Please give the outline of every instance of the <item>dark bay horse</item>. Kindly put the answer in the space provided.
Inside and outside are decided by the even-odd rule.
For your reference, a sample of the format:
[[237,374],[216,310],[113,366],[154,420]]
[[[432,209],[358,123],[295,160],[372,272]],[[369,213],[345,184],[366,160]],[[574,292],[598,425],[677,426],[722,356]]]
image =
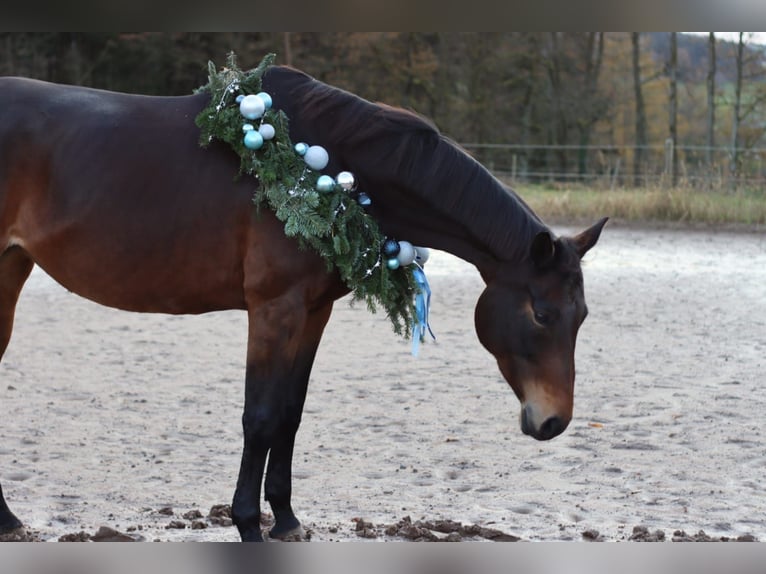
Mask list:
[[[274,537],[282,537],[301,527],[291,508],[291,462],[314,356],[334,302],[349,291],[316,253],[300,249],[269,210],[255,211],[252,200],[257,181],[249,176],[235,180],[240,158],[221,143],[200,149],[194,118],[210,99],[206,92],[177,98],[132,95],[4,77],[0,81],[0,355],[10,340],[17,298],[35,263],[67,289],[103,305],[138,312],[193,314],[229,309],[247,310],[249,323],[243,422],[244,448],[233,504],[233,519],[243,540],[260,540],[261,483],[275,515]],[[541,441],[553,438],[565,429],[572,417],[575,337],[586,315],[580,259],[598,241],[605,219],[574,237],[555,237],[529,207],[469,156],[415,114],[369,102],[289,68],[273,66],[263,76],[263,88],[290,119],[290,139],[319,143],[329,151],[328,173],[350,170],[373,202],[369,209],[385,234],[452,253],[476,266],[487,285],[475,309],[475,326],[481,343],[496,357],[500,370],[521,402],[521,431]],[[0,533],[21,526],[0,492]]]

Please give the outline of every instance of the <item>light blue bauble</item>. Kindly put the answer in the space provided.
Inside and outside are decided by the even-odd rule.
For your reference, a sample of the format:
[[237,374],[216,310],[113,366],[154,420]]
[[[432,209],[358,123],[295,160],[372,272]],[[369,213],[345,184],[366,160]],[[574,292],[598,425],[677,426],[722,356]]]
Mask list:
[[244,97],[240,103],[240,111],[241,115],[248,119],[253,120],[260,118],[265,111],[265,105],[262,99],[255,95],[250,94]]
[[249,149],[256,150],[262,147],[264,141],[262,136],[257,130],[252,130],[245,133],[244,140],[244,145]]
[[428,260],[430,256],[430,250],[425,247],[415,247],[416,256],[415,260],[419,265],[423,266]]
[[255,129],[253,125],[248,123],[245,123],[242,127],[242,131],[245,133],[252,131]]
[[262,136],[264,140],[271,140],[275,135],[275,128],[270,124],[263,124],[257,129]]
[[327,193],[333,190],[335,182],[331,176],[325,175],[321,175],[318,179],[316,185],[316,189],[321,192]]
[[387,260],[387,267],[392,270],[399,268],[400,264],[397,258],[392,258]]
[[357,200],[360,205],[364,207],[371,205],[372,202],[370,197],[365,193],[364,194],[363,192],[358,195]]
[[238,104],[242,103],[241,102],[245,97],[245,95],[241,94],[235,98],[236,103]]
[[272,100],[271,96],[267,93],[262,91],[257,94],[256,95],[263,101],[265,108],[266,109],[270,109],[272,106]]
[[310,169],[317,171],[324,169],[327,165],[329,161],[329,156],[327,151],[322,146],[314,145],[308,148],[304,156],[304,160]]
[[413,263],[416,255],[415,250],[412,244],[406,241],[399,241],[400,250],[397,256],[398,263],[402,266],[407,266]]
[[309,147],[306,143],[302,142],[300,142],[295,144],[294,148],[296,152],[299,156],[305,156]]

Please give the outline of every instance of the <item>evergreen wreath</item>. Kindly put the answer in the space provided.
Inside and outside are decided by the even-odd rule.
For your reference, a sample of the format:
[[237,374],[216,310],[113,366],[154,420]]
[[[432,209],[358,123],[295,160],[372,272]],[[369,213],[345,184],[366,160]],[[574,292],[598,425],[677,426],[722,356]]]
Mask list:
[[[205,148],[214,140],[219,140],[229,145],[241,159],[238,177],[242,175],[255,177],[259,182],[252,200],[259,210],[264,204],[285,224],[285,235],[297,238],[301,247],[313,249],[323,257],[329,271],[336,269],[344,282],[353,293],[352,302],[364,300],[373,314],[380,305],[392,322],[395,333],[409,337],[411,333],[422,340],[427,324],[419,307],[416,312],[415,297],[424,290],[418,275],[383,258],[391,253],[383,245],[391,245],[381,233],[375,220],[366,213],[362,204],[369,204],[370,200],[364,193],[356,191],[353,176],[346,171],[343,182],[339,174],[338,181],[307,166],[308,158],[304,159],[307,145],[301,142],[295,145],[290,141],[287,115],[282,111],[271,108],[271,97],[261,91],[262,76],[275,59],[275,54],[267,54],[257,67],[245,73],[238,68],[235,53],[228,54],[226,66],[218,72],[213,61],[208,64],[209,82],[195,91],[210,92],[210,103],[197,115],[195,123],[200,129],[200,145]],[[243,116],[239,106],[243,96],[258,95],[265,101],[265,112],[251,125]],[[248,146],[247,132],[262,132],[263,138],[253,133],[252,140],[262,140],[257,149]],[[423,271],[415,264],[416,271]]]

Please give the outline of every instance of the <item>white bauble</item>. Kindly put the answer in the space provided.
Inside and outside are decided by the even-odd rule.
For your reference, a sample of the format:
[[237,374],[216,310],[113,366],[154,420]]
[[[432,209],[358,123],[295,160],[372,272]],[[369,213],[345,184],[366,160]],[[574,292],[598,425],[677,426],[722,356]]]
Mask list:
[[275,128],[270,124],[262,124],[258,129],[264,140],[269,140],[275,137]]
[[244,97],[240,103],[240,111],[241,115],[248,119],[253,120],[260,118],[265,113],[265,106],[264,102],[260,97],[251,94]]
[[327,165],[329,161],[329,156],[327,151],[322,146],[314,145],[308,148],[303,158],[308,167],[316,171],[324,169]]
[[399,241],[399,245],[400,249],[396,257],[399,262],[401,266],[405,266],[409,265],[414,261],[416,256],[415,249],[412,244],[406,241]]
[[425,265],[428,260],[430,256],[430,250],[425,247],[415,247],[416,254],[415,261],[421,266]]

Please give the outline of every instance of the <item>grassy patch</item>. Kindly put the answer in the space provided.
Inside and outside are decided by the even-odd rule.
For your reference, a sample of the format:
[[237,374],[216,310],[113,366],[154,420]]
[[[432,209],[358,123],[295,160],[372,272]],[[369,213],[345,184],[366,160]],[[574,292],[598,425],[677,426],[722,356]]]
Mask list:
[[555,187],[538,185],[522,185],[514,188],[543,220],[560,221],[594,220],[604,216],[628,222],[661,222],[718,225],[738,224],[752,226],[766,225],[766,193],[761,190],[742,190],[734,192],[706,191],[683,188],[616,189],[612,190],[598,189],[576,186]]

